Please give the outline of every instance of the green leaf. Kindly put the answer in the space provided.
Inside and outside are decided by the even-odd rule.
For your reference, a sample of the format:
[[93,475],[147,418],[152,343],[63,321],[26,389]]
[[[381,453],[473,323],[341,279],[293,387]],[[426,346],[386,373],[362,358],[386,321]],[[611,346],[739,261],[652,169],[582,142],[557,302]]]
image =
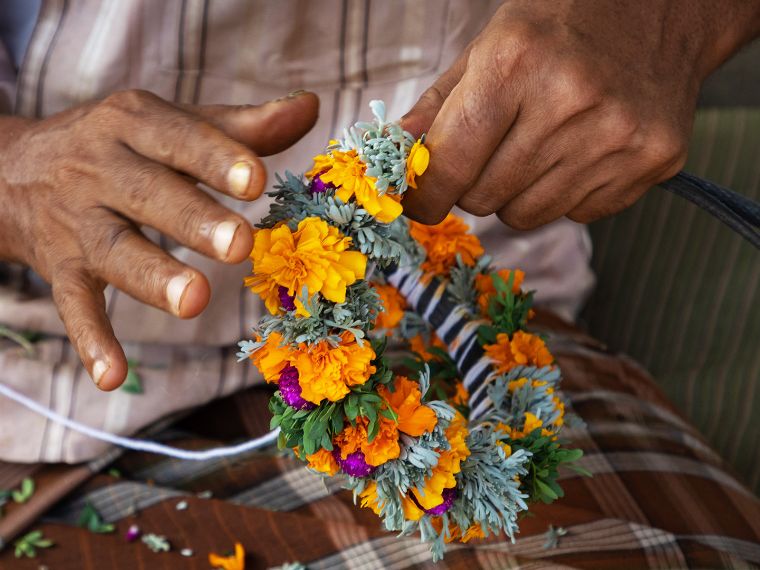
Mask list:
[[121,387],[122,391],[132,394],[141,394],[144,392],[140,375],[137,373],[136,368],[139,364],[135,361],[130,359],[128,361],[128,370],[126,378]]
[[12,498],[14,502],[21,504],[25,503],[33,496],[35,489],[35,485],[33,479],[27,477],[22,480],[20,488],[16,490],[12,491]]
[[546,503],[552,502],[558,498],[558,496],[551,487],[539,479],[536,479],[536,484],[541,495],[541,499]]
[[19,538],[14,544],[14,554],[17,559],[24,556],[31,558],[37,557],[37,548],[48,548],[54,545],[53,541],[45,538],[40,530],[35,530]]
[[101,516],[93,506],[93,505],[87,502],[78,520],[78,526],[85,528],[94,533],[104,534],[113,532],[115,528],[113,524],[106,523],[103,521]]

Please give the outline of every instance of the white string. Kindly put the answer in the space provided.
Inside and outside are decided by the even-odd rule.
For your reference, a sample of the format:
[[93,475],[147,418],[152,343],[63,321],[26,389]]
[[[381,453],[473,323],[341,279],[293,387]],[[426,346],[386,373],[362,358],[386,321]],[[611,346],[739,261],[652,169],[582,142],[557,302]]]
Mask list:
[[123,437],[97,429],[91,427],[61,415],[0,382],[0,393],[30,410],[49,419],[54,422],[84,435],[115,445],[137,451],[142,451],[187,460],[202,461],[222,457],[228,457],[269,446],[276,442],[279,432],[279,428],[257,438],[234,446],[218,447],[200,451],[187,450],[173,447],[150,441]]

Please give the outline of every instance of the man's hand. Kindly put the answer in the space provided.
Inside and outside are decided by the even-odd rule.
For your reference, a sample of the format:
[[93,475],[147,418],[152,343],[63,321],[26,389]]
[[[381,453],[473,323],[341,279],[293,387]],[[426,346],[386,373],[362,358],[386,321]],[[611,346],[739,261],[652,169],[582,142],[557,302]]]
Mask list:
[[760,31],[760,3],[756,0],[654,0],[643,2],[624,0],[560,0],[542,1],[508,0],[455,64],[430,87],[403,120],[404,127],[416,134],[426,132],[431,155],[430,168],[404,200],[405,214],[425,223],[438,223],[455,204],[478,217],[496,213],[503,222],[517,229],[532,229],[565,215],[583,223],[620,211],[638,200],[649,187],[677,173],[684,163],[701,80]]
[[308,92],[260,106],[177,107],[147,92],[126,91],[39,121],[0,116],[0,258],[28,264],[52,285],[53,297],[70,339],[99,388],[109,391],[121,385],[127,373],[127,362],[106,314],[103,290],[108,282],[141,301],[187,319],[203,311],[210,298],[209,282],[202,273],[179,262],[144,237],[138,226],[145,224],[205,255],[227,263],[239,263],[250,254],[253,233],[247,221],[195,186],[197,180],[220,192],[242,200],[255,200],[263,191],[267,175],[257,154],[273,154],[290,146],[312,128],[318,114],[318,99]]

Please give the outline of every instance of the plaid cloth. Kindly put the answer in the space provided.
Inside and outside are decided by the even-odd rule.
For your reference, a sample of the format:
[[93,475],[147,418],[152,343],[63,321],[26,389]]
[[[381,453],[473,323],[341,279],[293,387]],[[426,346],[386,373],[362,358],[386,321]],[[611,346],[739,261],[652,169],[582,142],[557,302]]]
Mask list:
[[[28,504],[8,506],[0,524],[0,537],[7,543],[26,528],[38,528],[57,545],[40,553],[37,560],[14,560],[11,547],[0,552],[0,570],[47,567],[51,570],[209,568],[207,553],[229,551],[237,540],[246,547],[248,568],[266,568],[298,560],[312,569],[432,568],[429,550],[414,537],[398,538],[381,530],[375,514],[352,505],[352,497],[334,481],[325,482],[292,459],[257,452],[230,460],[186,462],[149,455],[114,451],[97,462],[81,466],[0,464],[0,489],[16,485],[25,475],[33,475],[39,488]],[[680,416],[642,368],[626,357],[606,352],[599,343],[547,314],[538,319],[563,370],[566,395],[587,425],[567,430],[565,435],[585,452],[582,465],[595,474],[591,479],[564,472],[565,498],[552,505],[536,505],[522,522],[519,537],[513,544],[501,537],[452,547],[438,568],[496,569],[511,568],[751,568],[760,566],[760,501],[735,478],[701,435]],[[267,389],[258,386],[211,404],[159,431],[158,437],[184,447],[201,448],[263,433],[267,426]],[[143,543],[127,543],[123,535],[131,524],[167,537],[174,548],[168,553],[152,553]],[[118,528],[115,534],[95,535],[75,525],[87,502]],[[550,524],[567,532],[555,541],[547,541]],[[121,474],[119,478],[101,472],[113,462]],[[184,547],[194,551],[190,558],[179,554]],[[179,501],[187,501],[187,510],[176,509]]]

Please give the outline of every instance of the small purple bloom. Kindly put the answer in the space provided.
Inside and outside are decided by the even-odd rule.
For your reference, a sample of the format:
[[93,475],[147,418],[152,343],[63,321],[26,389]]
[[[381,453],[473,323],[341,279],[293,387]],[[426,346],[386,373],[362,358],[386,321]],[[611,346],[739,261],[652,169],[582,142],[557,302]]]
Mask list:
[[278,286],[278,294],[281,305],[286,311],[291,311],[296,309],[294,301],[294,296],[289,295],[287,287],[282,286]]
[[442,515],[450,509],[458,495],[456,488],[447,488],[442,491],[443,502],[437,506],[430,509],[426,509],[425,512],[430,515],[437,516]]
[[291,365],[287,365],[281,372],[278,384],[280,392],[285,403],[294,408],[300,410],[311,410],[317,406],[313,403],[308,401],[301,397],[302,389],[298,381],[299,377],[298,370]]
[[324,182],[319,175],[313,178],[311,185],[310,190],[312,194],[317,193],[323,193],[329,190],[335,189],[335,187],[332,183],[328,182]]
[[363,452],[358,451],[348,454],[345,459],[342,459],[340,449],[336,446],[333,450],[333,456],[345,473],[351,476],[361,478],[371,475],[376,468],[366,462]]
[[133,524],[129,527],[127,532],[125,536],[127,542],[133,542],[137,540],[141,535],[141,531],[138,526]]

